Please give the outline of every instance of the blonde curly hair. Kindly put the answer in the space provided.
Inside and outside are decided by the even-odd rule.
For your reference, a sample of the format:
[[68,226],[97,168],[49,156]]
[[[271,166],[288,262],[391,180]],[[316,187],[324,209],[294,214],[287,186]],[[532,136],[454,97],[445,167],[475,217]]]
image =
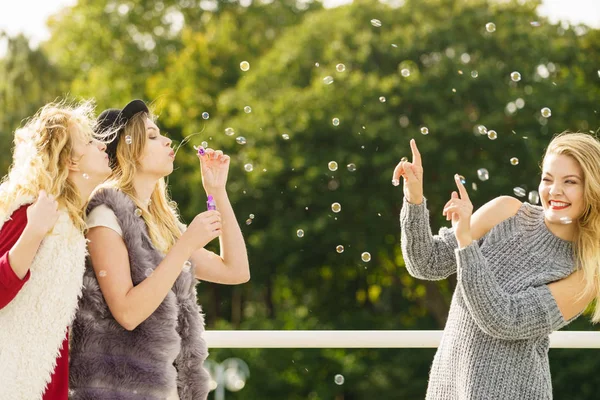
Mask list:
[[[87,199],[82,199],[75,185],[68,179],[69,171],[68,167],[71,159],[75,135],[79,135],[84,141],[99,139],[93,132],[94,117],[93,119],[94,106],[92,101],[86,101],[76,104],[70,104],[65,101],[48,103],[43,107],[21,127],[15,131],[14,140],[13,159],[7,175],[3,177],[0,187],[0,213],[6,215],[15,201],[20,198],[36,198],[42,189],[55,197],[61,207],[65,208],[75,226],[83,231],[85,227],[84,216],[84,209]],[[71,129],[75,125],[81,129]]]

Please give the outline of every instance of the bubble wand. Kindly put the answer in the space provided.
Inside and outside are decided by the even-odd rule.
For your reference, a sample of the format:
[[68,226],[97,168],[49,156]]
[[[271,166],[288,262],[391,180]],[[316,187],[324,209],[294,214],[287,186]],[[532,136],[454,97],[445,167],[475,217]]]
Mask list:
[[[216,203],[212,195],[208,195],[207,202],[207,210],[216,210]],[[197,149],[198,155],[203,156],[207,153],[206,152],[202,145],[194,149]]]

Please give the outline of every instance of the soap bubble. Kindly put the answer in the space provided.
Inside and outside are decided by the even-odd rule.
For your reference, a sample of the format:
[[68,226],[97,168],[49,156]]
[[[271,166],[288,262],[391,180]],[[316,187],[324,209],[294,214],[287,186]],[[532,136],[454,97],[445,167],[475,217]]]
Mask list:
[[513,188],[513,193],[518,197],[524,197],[526,194],[526,190],[521,187],[517,187]]
[[541,115],[545,118],[549,118],[551,115],[551,109],[547,107],[545,107],[541,109]]
[[484,168],[481,168],[477,170],[478,178],[482,181],[487,181],[489,178],[489,174],[488,170]]
[[531,191],[530,191],[528,195],[528,199],[529,203],[534,204],[534,205],[539,203],[539,193],[535,190]]

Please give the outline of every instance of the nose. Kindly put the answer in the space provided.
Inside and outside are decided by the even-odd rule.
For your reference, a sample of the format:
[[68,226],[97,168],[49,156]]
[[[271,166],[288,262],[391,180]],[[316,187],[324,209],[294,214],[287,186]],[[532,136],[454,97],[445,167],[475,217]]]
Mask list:
[[166,144],[165,142],[166,147],[171,147],[172,141],[170,138],[166,138]]
[[562,193],[562,188],[561,188],[556,184],[552,184],[549,190],[549,194],[552,196],[553,195],[558,195]]
[[99,150],[104,152],[107,148],[107,145],[104,143],[100,141],[98,141],[98,146]]

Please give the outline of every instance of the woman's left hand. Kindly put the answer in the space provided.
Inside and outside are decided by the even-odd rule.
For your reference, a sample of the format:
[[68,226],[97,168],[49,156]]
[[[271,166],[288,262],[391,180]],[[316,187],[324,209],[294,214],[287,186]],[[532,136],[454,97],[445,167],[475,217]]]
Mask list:
[[473,210],[473,206],[466,190],[458,175],[455,175],[455,180],[459,193],[453,192],[451,198],[444,207],[443,211],[443,215],[452,219],[452,224],[456,238],[460,248],[464,248],[473,242],[470,225],[470,221]]
[[197,154],[200,161],[203,185],[207,194],[212,194],[225,189],[228,176],[228,172],[230,163],[230,157],[226,155],[220,150],[214,150],[210,148],[205,149],[204,155]]

